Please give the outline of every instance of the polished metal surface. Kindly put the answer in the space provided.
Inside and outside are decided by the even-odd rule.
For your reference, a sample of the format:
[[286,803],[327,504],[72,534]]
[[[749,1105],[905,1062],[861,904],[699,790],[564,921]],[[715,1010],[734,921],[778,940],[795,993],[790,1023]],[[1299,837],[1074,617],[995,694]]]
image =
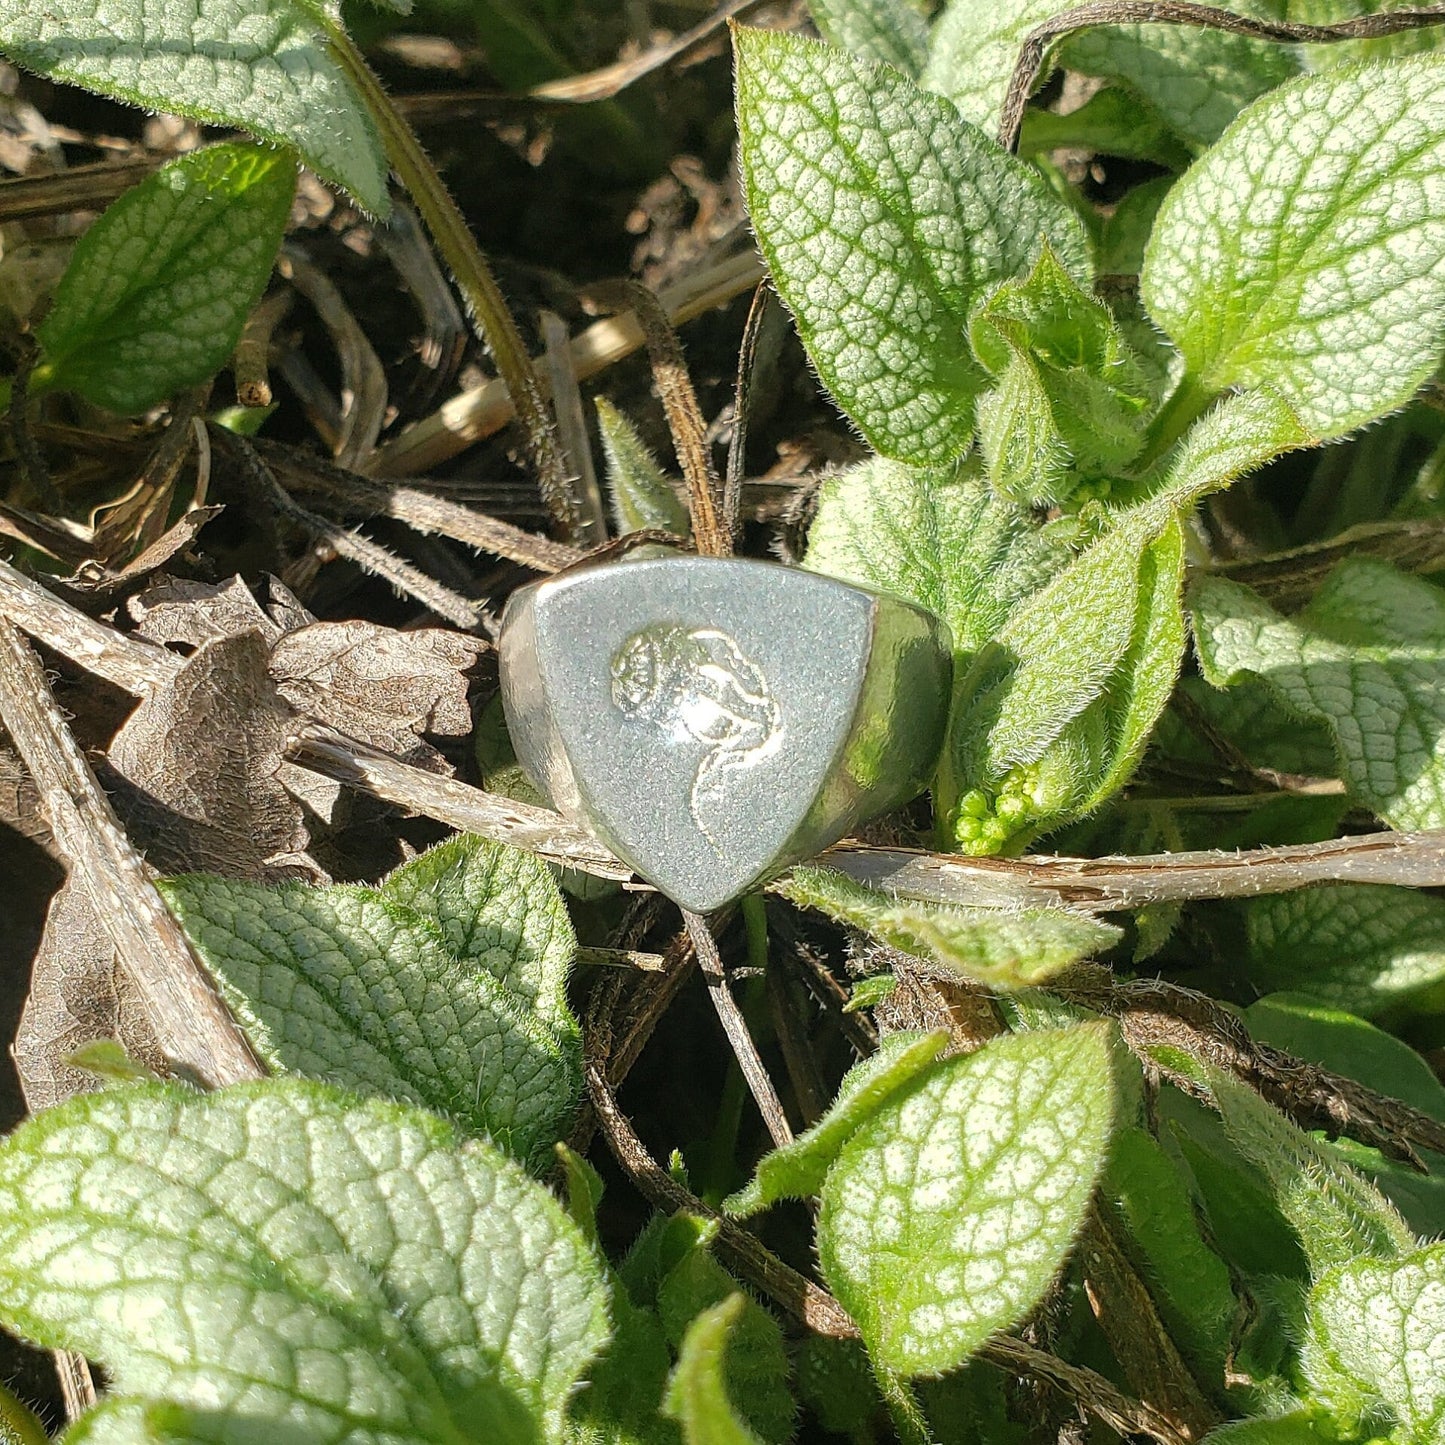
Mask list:
[[951,645],[945,624],[909,604],[778,563],[677,554],[584,567],[517,590],[504,611],[499,653],[504,707],[518,760],[559,810],[587,826],[638,874],[695,913],[714,909],[776,872],[831,845],[861,820],[907,800],[925,787],[942,743],[951,683]]

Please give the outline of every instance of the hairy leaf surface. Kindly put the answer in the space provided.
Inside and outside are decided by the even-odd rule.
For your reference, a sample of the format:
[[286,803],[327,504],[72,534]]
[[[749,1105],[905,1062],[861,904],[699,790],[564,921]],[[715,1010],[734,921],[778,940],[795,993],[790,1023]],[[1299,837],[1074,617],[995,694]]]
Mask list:
[[454,1444],[459,1439],[559,1440],[567,1401],[584,1367],[607,1338],[605,1285],[588,1246],[548,1192],[490,1145],[461,1139],[437,1117],[391,1102],[359,1100],[310,1081],[288,1078],[201,1095],[170,1085],[142,1085],[82,1096],[29,1122],[0,1146],[0,1318],[49,1347],[76,1349],[106,1365],[118,1395],[173,1402],[212,1413],[213,1439],[240,1442],[270,1434],[356,1444],[375,1439]]
[[274,1069],[311,1075],[361,1092],[406,1099],[445,1114],[530,1160],[549,1150],[578,1094],[580,1075],[576,1029],[565,1000],[565,982],[575,945],[562,901],[544,864],[528,855],[472,837],[446,843],[396,871],[381,889],[290,884],[272,888],[197,875],[164,883],[164,893],[263,1059]]
[[1211,393],[1234,387],[1269,387],[1290,403],[1305,426],[1322,438],[1341,436],[1405,403],[1436,366],[1445,333],[1445,59],[1432,54],[1387,66],[1353,66],[1295,80],[1257,101],[1171,190],[1153,228],[1141,282],[1145,305],[1182,352],[1194,383]]
[[799,906],[811,907],[862,930],[904,952],[995,989],[1032,987],[1084,958],[1105,950],[1120,938],[1120,930],[1089,915],[1058,908],[1005,909],[982,907],[945,907],[872,889],[828,868],[797,867],[776,888]]
[[1445,699],[1439,681],[1445,662],[1445,594],[1430,584],[1377,561],[1361,558],[1344,561],[1331,573],[1307,608],[1295,617],[1283,617],[1247,587],[1221,579],[1204,577],[1191,592],[1194,630],[1202,668],[1208,681],[1224,688],[1246,673],[1263,678],[1293,714],[1325,723],[1332,734],[1343,777],[1355,797],[1396,828],[1430,828],[1445,825]]
[[748,211],[775,285],[793,313],[813,364],[837,403],[884,456],[940,465],[964,453],[972,436],[974,402],[985,381],[965,339],[968,314],[987,288],[1028,268],[1047,238],[1071,273],[1087,280],[1089,271],[1083,228],[1066,204],[1047,190],[1041,178],[962,119],[950,102],[920,91],[900,72],[863,62],[830,46],[778,33],[744,29],[736,32],[738,117]]
[[1107,1146],[1113,1105],[1108,1029],[1094,1024],[1063,1030],[1043,1030],[995,1039],[973,1054],[944,1061],[916,1088],[883,1105],[846,1145],[826,1178],[817,1241],[824,1277],[859,1326],[877,1367],[901,1376],[940,1373],[960,1365],[996,1330],[1011,1324],[1035,1305],[1062,1263],[1083,1215]]
[[368,209],[381,216],[389,211],[386,164],[369,114],[329,52],[318,12],[303,0],[45,0],[0,0],[0,51],[24,68],[149,109],[177,113],[211,124],[245,129],[266,140],[296,149],[317,174],[346,188]]
[[78,241],[49,312],[38,329],[44,358],[36,379],[79,392],[92,402],[121,413],[135,413],[153,406],[180,387],[204,382],[225,363],[270,275],[295,190],[296,168],[290,153],[246,144],[216,145],[179,157],[118,198]]

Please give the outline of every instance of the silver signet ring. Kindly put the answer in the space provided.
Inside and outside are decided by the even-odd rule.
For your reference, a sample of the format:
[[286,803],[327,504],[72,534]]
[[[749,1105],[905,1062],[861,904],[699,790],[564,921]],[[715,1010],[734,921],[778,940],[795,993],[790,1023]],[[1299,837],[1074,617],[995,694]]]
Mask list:
[[908,800],[925,788],[943,742],[951,685],[951,644],[946,624],[911,604],[799,569],[759,560],[672,555],[576,568],[517,590],[505,606],[499,648],[503,704],[517,759],[558,810],[589,829],[634,871],[688,910],[707,913],[792,863],[819,853],[863,820]]

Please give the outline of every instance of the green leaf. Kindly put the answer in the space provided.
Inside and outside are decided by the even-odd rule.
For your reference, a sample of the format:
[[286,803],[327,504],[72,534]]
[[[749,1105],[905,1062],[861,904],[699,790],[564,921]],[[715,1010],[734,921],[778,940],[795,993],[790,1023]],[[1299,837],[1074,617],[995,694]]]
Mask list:
[[827,1172],[845,1143],[883,1103],[913,1083],[937,1058],[949,1040],[943,1031],[919,1035],[905,1031],[884,1036],[876,1053],[854,1066],[844,1077],[832,1106],[817,1123],[790,1143],[771,1151],[757,1164],[753,1181],[724,1201],[723,1210],[735,1217],[747,1217],[784,1198],[806,1199],[819,1193]]
[[1220,1119],[1214,1112],[1170,1085],[1159,1091],[1157,1108],[1168,1131],[1162,1137],[1171,1155],[1175,1150],[1193,1182],[1192,1193],[1203,1208],[1211,1241],[1236,1272],[1254,1281],[1271,1275],[1300,1281],[1308,1278],[1308,1265],[1295,1232],[1279,1210],[1260,1175],[1230,1142]]
[[471,835],[457,835],[391,872],[379,890],[390,901],[414,910],[435,926],[448,950],[462,963],[484,969],[558,1032],[575,1033],[576,1024],[567,1001],[567,986],[576,941],[566,907],[545,866],[531,854]]
[[657,1314],[634,1304],[614,1277],[611,1309],[613,1337],[600,1360],[595,1363],[572,1406],[567,1445],[679,1445],[679,1430],[658,1412],[673,1361],[667,1338]]
[[1338,1445],[1338,1440],[1329,1420],[1320,1418],[1317,1410],[1303,1409],[1280,1415],[1263,1415],[1230,1422],[1212,1431],[1206,1438],[1208,1445]]
[[454,1442],[465,1439],[560,1440],[565,1407],[581,1373],[607,1337],[605,1284],[586,1242],[548,1193],[490,1145],[461,1139],[441,1120],[403,1105],[353,1098],[316,1083],[286,1078],[204,1094],[166,1085],[142,1085],[82,1096],[37,1117],[0,1145],[0,1319],[50,1348],[72,1348],[106,1365],[115,1394],[187,1405],[210,1415],[207,1439],[239,1442],[274,1436],[335,1441]]
[[1089,276],[1084,232],[1074,213],[1033,172],[962,120],[951,103],[919,91],[903,74],[858,60],[829,46],[776,32],[735,31],[739,126],[748,212],[777,289],[793,312],[809,355],[832,396],[880,453],[908,461],[940,465],[966,452],[973,432],[974,402],[986,379],[966,346],[967,316],[988,287],[1029,268],[1046,239],[1080,280]]
[[598,397],[595,402],[599,431],[607,466],[607,486],[614,524],[619,536],[638,530],[658,528],[685,538],[690,535],[689,511],[628,419],[604,398]]
[[1174,184],[1174,178],[1165,176],[1152,179],[1132,188],[1103,221],[1096,252],[1098,273],[1102,276],[1118,275],[1135,276],[1142,270],[1147,242],[1164,199]]
[[1301,1359],[1310,1380],[1348,1418],[1348,1403],[1364,1409],[1384,1405],[1405,1429],[1405,1439],[1423,1444],[1438,1441],[1445,1426],[1445,1244],[1434,1244],[1395,1261],[1357,1260],[1345,1263],[1318,1281],[1309,1298],[1309,1337]]
[[1193,1204],[1180,1173],[1151,1134],[1133,1125],[1116,1133],[1101,1189],[1112,1200],[1146,1264],[1148,1281],[1174,1341],[1212,1377],[1222,1377],[1237,1305],[1228,1268],[1200,1236]]
[[1279,1208],[1297,1232],[1315,1277],[1360,1255],[1389,1259],[1410,1251],[1415,1240],[1396,1210],[1369,1182],[1232,1075],[1207,1064],[1200,1068],[1232,1143],[1268,1180]]
[[702,1312],[688,1325],[676,1367],[670,1379],[663,1407],[666,1414],[681,1424],[687,1445],[761,1445],[759,1438],[734,1412],[726,1388],[724,1365],[729,1339],[745,1307],[745,1296],[734,1293],[721,1303]]
[[895,1376],[934,1374],[959,1366],[993,1333],[1021,1318],[1040,1298],[1063,1262],[1084,1213],[1106,1150],[1112,1117],[1111,1045],[1107,1026],[1089,1025],[1000,1037],[971,1055],[945,1060],[917,1087],[883,1106],[849,1141],[826,1178],[818,1227],[818,1253],[828,1285],[858,1324],[876,1367]]
[[243,144],[212,146],[176,159],[121,196],[81,237],[56,292],[54,305],[38,329],[44,357],[35,380],[77,391],[94,403],[125,414],[143,411],[180,388],[207,380],[225,363],[270,275],[295,190],[296,168],[291,153]]
[[1014,606],[1047,582],[1068,560],[1069,549],[1040,532],[1025,510],[997,496],[971,469],[915,468],[881,458],[874,458],[824,481],[809,536],[805,564],[811,570],[905,598],[948,623],[959,669],[1001,628]]
[[1248,975],[1261,989],[1303,989],[1327,1004],[1370,1018],[1408,1006],[1435,1011],[1445,1008],[1445,901],[1414,889],[1365,884],[1334,884],[1251,900],[1245,906],[1249,952]]
[[1445,1088],[1422,1056],[1403,1041],[1348,1012],[1326,1006],[1309,994],[1280,992],[1258,1000],[1245,1010],[1245,1020],[1253,1038],[1360,1082],[1445,1122]]
[[[1213,30],[1177,25],[1098,26],[1070,37],[1060,49],[1062,64],[1086,74],[1117,80],[1137,92],[1152,105],[1177,134],[1198,148],[1215,142],[1244,106],[1298,74],[1299,61],[1288,47]],[[1232,7],[1247,14],[1269,11],[1267,5],[1244,3]]]
[[1189,428],[1182,441],[1170,454],[1161,485],[1146,506],[1183,508],[1225,488],[1288,451],[1315,444],[1316,439],[1303,426],[1292,408],[1273,392],[1261,391],[1228,396],[1219,402]]
[[491,1137],[521,1158],[538,1161],[550,1150],[581,1087],[578,1035],[565,1001],[565,980],[575,946],[566,914],[546,866],[526,854],[474,838],[458,838],[398,869],[381,889],[286,884],[273,888],[202,876],[168,880],[162,890],[264,1062],[275,1070],[316,1076],[357,1091],[417,1102]]
[[947,907],[871,889],[831,869],[799,866],[772,887],[801,907],[811,907],[863,931],[904,952],[990,988],[1008,990],[1033,986],[1083,959],[1108,949],[1121,937],[1121,930],[1092,916],[1060,908],[1037,907],[1014,911],[985,907]]
[[[1298,65],[1283,48],[1219,33],[1165,25],[1095,27],[1066,39],[1059,48],[1059,60],[1073,70],[1119,80],[1141,95],[1177,133],[1199,144],[1211,142],[1246,102],[1297,72]],[[952,0],[935,25],[922,84],[954,100],[966,118],[986,127],[996,126],[1023,40],[1035,26],[1070,8],[1069,0],[1003,0],[981,5],[971,0]]]
[[329,52],[319,7],[302,0],[51,0],[0,0],[0,52],[23,68],[149,109],[171,112],[214,125],[239,128],[281,146],[294,147],[317,174],[346,188],[369,212],[388,214],[387,168],[375,130],[364,105]]
[[1141,508],[1016,611],[993,641],[981,651],[955,689],[953,731],[936,792],[941,828],[955,847],[974,854],[998,852],[1093,810],[1128,779],[1174,686],[1185,643],[1179,594],[1183,575],[1183,535],[1177,522],[1165,520],[1161,534],[1151,536],[1155,513]]
[[921,13],[905,0],[809,0],[808,11],[819,32],[828,42],[865,60],[885,63],[916,79],[926,59],[928,47],[928,26]]
[[1305,427],[1323,438],[1340,436],[1406,403],[1436,366],[1445,336],[1445,198],[1438,180],[1445,169],[1445,59],[1430,55],[1387,66],[1346,67],[1293,81],[1255,103],[1171,190],[1154,225],[1141,282],[1145,305],[1184,355],[1193,382],[1211,393],[1234,387],[1269,387],[1291,404]]
[[1283,617],[1247,587],[1217,578],[1203,577],[1191,593],[1194,632],[1203,674],[1215,687],[1227,687],[1245,673],[1264,679],[1293,714],[1328,725],[1350,793],[1397,829],[1428,828],[1445,825],[1445,699],[1438,684],[1445,661],[1445,596],[1434,586],[1372,559],[1347,559],[1332,572],[1306,609],[1293,618]]

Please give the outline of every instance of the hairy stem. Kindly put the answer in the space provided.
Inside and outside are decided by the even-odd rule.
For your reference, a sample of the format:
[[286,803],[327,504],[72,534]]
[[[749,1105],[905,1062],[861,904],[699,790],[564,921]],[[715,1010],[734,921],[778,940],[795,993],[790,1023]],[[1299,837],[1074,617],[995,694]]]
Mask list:
[[451,273],[507,387],[526,436],[528,450],[544,501],[553,517],[571,539],[586,524],[580,504],[569,487],[566,468],[532,360],[486,260],[429,156],[352,41],[336,21],[327,21],[330,51],[364,101],[378,130],[390,166],[406,188]]

